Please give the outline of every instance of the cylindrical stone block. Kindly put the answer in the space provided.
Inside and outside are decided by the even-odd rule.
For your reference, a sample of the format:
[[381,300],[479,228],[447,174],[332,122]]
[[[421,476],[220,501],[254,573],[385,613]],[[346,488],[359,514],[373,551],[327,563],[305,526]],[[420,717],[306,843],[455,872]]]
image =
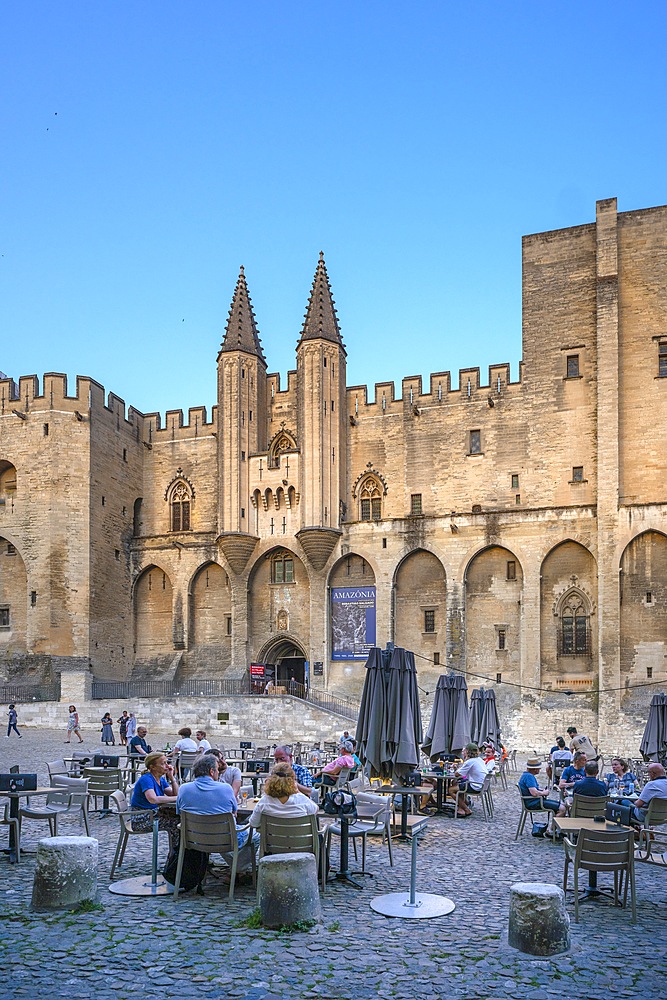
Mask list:
[[537,883],[516,883],[511,886],[508,944],[527,954],[542,956],[550,956],[567,951],[570,946],[569,917],[566,911],[563,890],[555,884]]
[[32,907],[38,910],[62,909],[74,906],[84,901],[95,901],[97,896],[98,840],[81,836],[59,836],[41,839],[38,843],[36,868],[33,882]]
[[321,921],[321,912],[316,859],[312,853],[266,855],[260,860],[258,868],[258,891],[259,905],[262,923],[266,928],[276,928],[293,924],[299,921]]

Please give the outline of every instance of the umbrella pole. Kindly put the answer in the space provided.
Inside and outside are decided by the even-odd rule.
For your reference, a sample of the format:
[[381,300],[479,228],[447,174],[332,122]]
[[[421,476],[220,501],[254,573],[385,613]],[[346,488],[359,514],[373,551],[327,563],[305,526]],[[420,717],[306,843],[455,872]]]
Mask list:
[[387,916],[393,916],[411,919],[420,919],[429,918],[450,914],[455,908],[455,903],[447,897],[429,893],[416,893],[417,837],[413,835],[412,841],[411,867],[409,892],[406,898],[405,893],[391,893],[376,897],[371,901],[370,905],[373,910]]

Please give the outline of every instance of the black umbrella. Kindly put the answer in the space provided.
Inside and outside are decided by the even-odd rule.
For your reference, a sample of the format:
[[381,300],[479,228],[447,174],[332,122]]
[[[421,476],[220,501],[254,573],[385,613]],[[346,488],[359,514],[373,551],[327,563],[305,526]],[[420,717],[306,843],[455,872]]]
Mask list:
[[375,647],[370,651],[366,666],[367,670],[360,708],[357,736],[362,756],[370,766],[371,774],[398,779],[419,764],[419,748],[422,738],[421,720],[414,654],[398,647],[382,651]]
[[388,716],[390,727],[393,721],[397,738],[393,741],[392,764],[392,777],[399,780],[418,766],[420,759],[420,747],[423,737],[420,705],[414,654],[410,651],[397,647],[393,651],[390,663],[390,682],[393,682],[394,671],[398,672],[398,701],[394,698],[395,685],[392,685],[391,695],[388,699]]
[[386,700],[386,683],[382,651],[376,647],[370,649],[365,667],[366,673],[357,726],[356,737],[361,758],[370,765],[371,773],[384,775],[384,767],[387,763]]
[[499,747],[501,738],[500,724],[497,709],[495,694],[494,690],[491,689],[485,692],[483,711],[480,729],[480,738],[482,742],[489,740],[493,743],[494,748]]
[[667,748],[667,696],[663,693],[658,693],[652,697],[646,725],[640,746],[641,753],[646,757],[651,757],[657,759],[663,756]]

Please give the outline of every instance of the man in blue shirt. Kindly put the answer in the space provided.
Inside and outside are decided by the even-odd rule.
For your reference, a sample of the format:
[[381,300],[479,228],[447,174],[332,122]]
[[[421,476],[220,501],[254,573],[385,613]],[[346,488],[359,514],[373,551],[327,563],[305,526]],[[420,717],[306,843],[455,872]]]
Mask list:
[[[182,810],[198,815],[212,815],[237,812],[237,802],[231,785],[218,781],[219,767],[217,759],[212,755],[204,755],[192,768],[194,779],[179,786],[176,804],[177,813]],[[248,829],[238,830],[237,836],[239,849],[248,844],[250,836]],[[259,844],[259,834],[254,834],[254,841]],[[243,866],[239,865],[241,871]]]
[[586,755],[582,752],[575,753],[573,764],[566,767],[562,773],[559,784],[559,788],[564,791],[576,790],[576,784],[585,778]]
[[527,759],[526,769],[520,778],[518,784],[526,809],[531,810],[544,810],[561,815],[565,814],[565,806],[558,800],[549,798],[549,788],[540,789],[537,776],[541,768],[541,761],[536,757]]
[[607,793],[607,788],[606,784],[597,778],[599,768],[596,761],[591,761],[586,763],[585,768],[585,777],[575,783],[575,794],[593,797],[606,797]]
[[146,726],[139,726],[137,730],[137,735],[131,738],[129,745],[129,753],[134,756],[144,757],[151,752],[151,746],[147,744],[146,740],[147,730]]
[[313,789],[312,774],[307,768],[299,764],[294,764],[291,748],[285,745],[281,745],[275,747],[274,754],[274,763],[287,763],[293,769],[295,776],[298,790],[310,798]]

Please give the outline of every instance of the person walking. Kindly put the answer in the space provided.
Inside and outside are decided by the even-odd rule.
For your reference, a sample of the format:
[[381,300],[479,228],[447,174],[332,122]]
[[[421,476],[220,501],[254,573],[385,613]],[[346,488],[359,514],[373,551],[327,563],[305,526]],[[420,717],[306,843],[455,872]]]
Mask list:
[[80,731],[79,724],[79,717],[75,705],[69,705],[69,717],[67,727],[67,738],[64,742],[69,744],[71,741],[71,736],[73,732],[78,736],[79,742],[82,743],[83,741]]
[[17,727],[17,714],[15,704],[10,704],[8,711],[8,726],[6,738],[9,738],[12,729],[14,730],[19,738],[23,738]]

